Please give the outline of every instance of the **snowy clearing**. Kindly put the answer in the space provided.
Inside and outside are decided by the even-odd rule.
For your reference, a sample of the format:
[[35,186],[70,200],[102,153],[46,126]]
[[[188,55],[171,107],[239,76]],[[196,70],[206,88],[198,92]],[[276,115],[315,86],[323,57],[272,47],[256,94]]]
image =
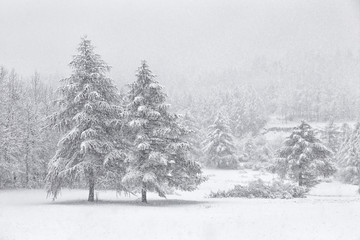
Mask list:
[[153,194],[149,194],[149,205],[142,205],[137,197],[118,196],[112,191],[98,192],[99,202],[91,203],[86,202],[87,190],[64,190],[58,200],[54,202],[46,198],[46,193],[42,190],[12,190],[0,192],[0,240],[35,240],[50,239],[54,240],[105,239],[167,239],[272,239],[276,240],[289,239],[324,239],[329,240],[334,239],[360,239],[360,196],[356,194],[357,187],[336,182],[330,183],[322,183],[312,190],[306,199],[281,200],[257,199],[208,199],[205,195],[212,191],[229,189],[236,184],[243,183],[260,177],[266,180],[271,180],[274,176],[252,171],[240,171],[206,170],[205,174],[209,176],[209,180],[200,186],[199,190],[191,193],[178,192],[167,199],[162,199]]

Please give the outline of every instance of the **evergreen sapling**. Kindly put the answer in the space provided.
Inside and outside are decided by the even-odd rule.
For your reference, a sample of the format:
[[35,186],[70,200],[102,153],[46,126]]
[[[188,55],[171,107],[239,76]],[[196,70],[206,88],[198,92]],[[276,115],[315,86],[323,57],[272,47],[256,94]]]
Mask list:
[[280,159],[277,163],[281,169],[285,170],[289,177],[298,183],[299,186],[311,187],[319,182],[318,178],[321,176],[327,177],[335,173],[336,170],[334,165],[331,161],[332,152],[317,138],[315,133],[309,124],[302,122],[297,128],[296,126],[290,136],[285,140],[284,145],[279,152]]

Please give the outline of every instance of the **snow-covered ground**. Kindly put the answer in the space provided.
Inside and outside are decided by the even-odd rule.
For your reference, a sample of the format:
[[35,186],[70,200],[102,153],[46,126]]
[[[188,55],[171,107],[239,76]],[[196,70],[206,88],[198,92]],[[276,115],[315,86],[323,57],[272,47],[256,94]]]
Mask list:
[[99,202],[89,204],[86,200],[87,194],[86,190],[64,190],[58,200],[54,202],[46,198],[46,193],[41,190],[18,190],[0,191],[0,240],[60,240],[136,239],[147,239],[151,240],[162,239],[184,239],[188,240],[195,239],[221,240],[236,239],[272,239],[276,240],[301,239],[331,240],[335,239],[360,240],[360,196],[356,194],[357,187],[336,182],[330,183],[322,183],[312,190],[308,198],[304,199],[281,200],[257,199],[210,199],[205,197],[209,192],[231,188],[234,184],[243,183],[260,177],[266,180],[271,180],[274,176],[251,171],[235,171],[205,170],[210,180],[200,186],[199,190],[191,193],[178,192],[167,199],[162,199],[153,194],[149,195],[149,205],[142,205],[136,197],[118,196],[112,191],[98,193]]

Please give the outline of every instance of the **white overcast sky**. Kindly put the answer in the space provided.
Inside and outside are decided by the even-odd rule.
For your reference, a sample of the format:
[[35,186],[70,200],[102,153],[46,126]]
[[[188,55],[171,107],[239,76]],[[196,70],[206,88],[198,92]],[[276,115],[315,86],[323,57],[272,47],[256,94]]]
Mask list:
[[360,47],[360,0],[175,0],[152,1],[120,0],[114,1],[100,0],[0,0],[0,64],[8,68],[15,68],[17,72],[25,76],[30,75],[36,70],[43,74],[68,74],[69,70],[68,65],[80,39],[85,34],[93,41],[97,51],[109,65],[113,66],[112,77],[131,78],[141,59],[146,59],[155,70],[165,69],[169,72],[182,72],[194,69],[226,69],[259,55],[264,55],[275,58],[289,52],[295,53],[314,50],[334,53],[337,49],[358,51]]

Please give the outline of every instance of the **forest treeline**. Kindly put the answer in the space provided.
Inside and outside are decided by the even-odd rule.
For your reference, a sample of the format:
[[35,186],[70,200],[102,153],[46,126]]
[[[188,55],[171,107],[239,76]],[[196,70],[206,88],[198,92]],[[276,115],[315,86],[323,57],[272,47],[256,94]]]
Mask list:
[[[358,126],[340,125],[333,122],[357,121],[360,108],[359,57],[351,53],[321,56],[314,54],[306,57],[307,61],[284,64],[280,62],[270,63],[263,59],[256,60],[249,71],[234,70],[212,75],[205,74],[199,78],[203,84],[208,84],[208,90],[205,95],[199,86],[199,95],[193,91],[177,93],[169,96],[170,108],[165,104],[167,97],[146,64],[142,64],[135,77],[137,81],[128,87],[127,94],[110,85],[105,88],[94,80],[93,85],[81,85],[81,89],[97,87],[103,91],[99,96],[95,92],[75,96],[80,85],[74,85],[74,79],[82,79],[88,68],[83,68],[85,52],[93,49],[80,49],[80,54],[70,63],[75,73],[69,78],[62,80],[63,86],[58,91],[42,81],[39,72],[26,80],[20,78],[14,70],[9,71],[4,67],[0,67],[0,188],[33,188],[44,187],[46,178],[50,183],[49,192],[56,196],[61,186],[56,184],[68,181],[57,173],[67,169],[59,163],[72,152],[73,162],[80,161],[75,156],[96,150],[96,156],[108,156],[107,166],[96,170],[97,174],[102,174],[104,189],[110,186],[127,191],[127,186],[140,192],[146,190],[155,191],[164,196],[168,187],[172,185],[186,189],[192,189],[203,180],[195,176],[201,172],[194,164],[185,171],[182,159],[187,158],[206,167],[234,169],[243,167],[260,168],[286,175],[305,183],[314,181],[319,172],[330,175],[340,168],[343,178],[352,183],[359,183],[360,171],[357,156],[360,151]],[[272,115],[285,121],[300,120],[328,122],[325,129],[313,129],[305,121],[293,131],[285,143],[268,142],[262,135],[262,131]],[[296,168],[284,170],[290,164],[278,159],[289,159],[288,149],[298,146],[299,135],[313,145],[321,160],[314,171],[301,173]],[[112,82],[104,75],[108,68],[104,61],[94,61],[92,67],[98,70],[86,76],[90,79],[102,79],[100,84]],[[116,165],[111,159],[123,158],[128,145],[130,149],[135,144],[138,149],[131,152],[139,160],[126,162],[126,167]],[[77,175],[74,179],[81,181],[75,186],[83,187],[91,184],[88,180],[95,174],[88,166],[80,171],[87,176],[87,181]],[[117,119],[128,119],[126,127],[122,126],[120,136],[105,129],[116,129]],[[99,108],[95,121],[78,114],[75,110],[94,111]],[[147,138],[156,139],[156,152],[150,156],[146,151],[149,147]],[[156,96],[144,103],[138,103],[146,95],[145,90]],[[146,159],[153,159],[153,165],[144,166],[140,160],[146,155]],[[113,109],[105,100],[96,100],[105,97],[120,110]],[[103,125],[97,120],[107,116],[106,124],[116,125]],[[154,136],[144,130],[150,128],[158,132]],[[145,76],[149,81],[146,86],[140,80]],[[178,171],[180,175],[172,179],[168,177]],[[138,168],[152,170],[140,174]],[[96,129],[89,128],[93,121],[97,123]],[[103,144],[100,150],[100,142],[93,141],[94,135]],[[190,145],[184,153],[182,143]],[[64,104],[74,110],[64,111]],[[181,174],[193,175],[185,180]],[[75,104],[67,102],[72,95]],[[167,159],[172,157],[178,159],[173,163]],[[69,168],[70,176],[77,168]],[[121,175],[122,182],[117,182],[116,177]],[[248,77],[251,81],[236,81]],[[79,145],[74,144],[73,140],[78,138]],[[161,142],[160,134],[168,143]],[[144,179],[150,183],[144,187]],[[84,103],[92,100],[91,106]],[[103,137],[94,134],[100,131]],[[166,187],[161,184],[168,180]],[[296,158],[305,157],[301,153]],[[53,164],[48,166],[52,158]],[[182,167],[176,165],[177,160]],[[177,167],[168,167],[172,164]]]
[[53,89],[42,82],[38,73],[34,74],[29,81],[22,81],[14,70],[10,71],[1,66],[0,71],[0,141],[0,188],[9,187],[27,187],[31,188],[43,186],[43,181],[47,173],[48,163],[54,153],[59,136],[55,131],[47,127],[46,117],[52,114],[56,109],[53,103],[56,95]]
[[171,99],[174,107],[179,111],[191,110],[196,111],[200,108],[210,108],[207,106],[216,106],[207,117],[212,118],[214,113],[220,108],[227,108],[228,99],[237,98],[240,91],[254,90],[261,100],[261,105],[266,115],[276,115],[285,120],[327,121],[331,119],[338,121],[356,120],[359,116],[360,110],[360,57],[359,52],[339,52],[332,54],[328,54],[316,52],[307,52],[300,55],[290,54],[281,60],[275,61],[270,60],[265,57],[260,57],[243,66],[219,72],[202,73],[190,79],[193,81],[185,91],[179,86],[180,91],[172,91]]

